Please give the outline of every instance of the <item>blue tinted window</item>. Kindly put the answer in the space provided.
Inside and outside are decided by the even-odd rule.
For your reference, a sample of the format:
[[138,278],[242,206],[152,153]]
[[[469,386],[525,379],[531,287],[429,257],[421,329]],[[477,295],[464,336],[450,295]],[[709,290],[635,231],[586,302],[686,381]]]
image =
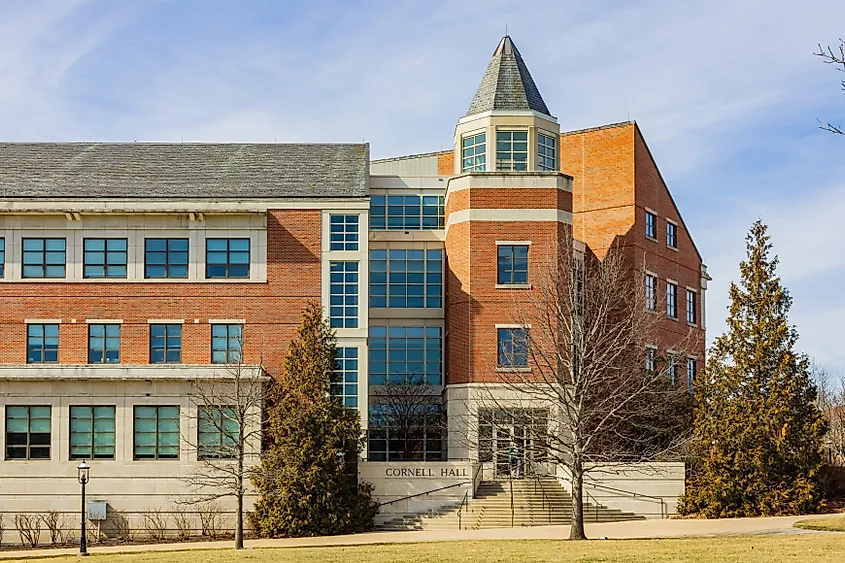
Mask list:
[[439,249],[433,250],[413,249],[370,250],[370,307],[377,308],[442,308],[443,274],[443,251]]
[[445,225],[445,196],[434,195],[428,196],[410,195],[371,196],[370,230],[430,230],[443,229]]
[[66,274],[66,240],[62,238],[24,238],[22,242],[22,278],[64,278]]
[[97,364],[100,363],[118,363],[120,360],[120,324],[89,324],[89,345],[88,362]]
[[145,239],[145,278],[188,278],[188,263],[189,251],[188,239]]
[[242,325],[238,324],[215,324],[211,326],[212,346],[212,363],[237,363],[241,361],[242,341]]
[[345,407],[357,409],[358,405],[358,374],[359,370],[358,359],[358,349],[355,347],[338,347],[337,352],[335,369],[332,374],[330,390],[332,396],[340,400]]
[[179,406],[134,406],[134,459],[179,459],[180,423]]
[[501,328],[497,329],[498,349],[498,366],[508,368],[521,368],[528,367],[528,345],[527,330],[518,328]]
[[523,284],[528,283],[527,275],[528,273],[528,245],[498,245],[498,270],[497,283],[502,284]]
[[650,212],[646,211],[645,220],[645,226],[646,236],[652,238],[657,238],[656,229],[656,215]]
[[88,278],[127,278],[127,239],[86,238],[83,243],[84,256],[83,277]]
[[486,168],[486,133],[476,134],[462,138],[462,172],[483,172]]
[[332,215],[330,218],[330,250],[349,251],[356,251],[359,247],[359,219],[358,215]]
[[150,324],[150,363],[181,363],[181,352],[182,326],[179,324]]
[[59,324],[27,324],[27,363],[58,363],[59,332]]
[[370,384],[375,385],[390,383],[424,382],[429,385],[440,385],[442,381],[442,327],[371,327],[369,331],[369,362]]
[[0,278],[4,277],[5,267],[5,239],[0,237]]
[[353,261],[330,262],[330,307],[329,311],[330,323],[333,328],[358,328],[358,321],[359,290],[358,283],[359,278],[358,269],[358,262]]
[[250,239],[206,239],[206,278],[248,278],[250,265]]

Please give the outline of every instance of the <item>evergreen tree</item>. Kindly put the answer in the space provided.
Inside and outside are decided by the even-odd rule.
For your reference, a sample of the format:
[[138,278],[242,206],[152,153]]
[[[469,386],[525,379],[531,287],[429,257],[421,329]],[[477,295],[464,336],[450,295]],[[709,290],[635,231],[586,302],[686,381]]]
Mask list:
[[253,528],[262,537],[294,537],[354,533],[371,529],[377,508],[371,497],[372,487],[369,483],[358,484],[357,460],[364,443],[357,412],[344,407],[329,395],[331,373],[335,365],[335,336],[329,324],[323,317],[320,305],[313,303],[307,307],[295,340],[291,344],[285,363],[285,375],[271,391],[268,419],[269,446],[253,481],[260,494],[251,517]]
[[792,300],[776,273],[779,258],[770,256],[772,248],[766,225],[757,220],[746,237],[747,257],[740,265],[741,284],[731,283],[728,331],[716,340],[704,374],[696,388],[696,409],[691,450],[694,460],[685,496],[678,507],[681,512],[709,517],[734,517],[807,513],[818,511],[823,505],[818,479],[822,464],[821,445],[825,424],[815,404],[816,389],[811,381],[808,358],[794,350],[798,337],[796,329],[787,322]]

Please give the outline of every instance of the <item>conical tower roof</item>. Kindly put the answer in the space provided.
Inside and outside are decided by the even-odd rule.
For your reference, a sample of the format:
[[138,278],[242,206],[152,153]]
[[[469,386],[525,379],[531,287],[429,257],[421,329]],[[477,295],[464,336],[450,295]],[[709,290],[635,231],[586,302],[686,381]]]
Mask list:
[[506,35],[501,40],[494,53],[466,115],[472,115],[492,110],[533,110],[546,115],[551,115],[525,63],[510,36]]

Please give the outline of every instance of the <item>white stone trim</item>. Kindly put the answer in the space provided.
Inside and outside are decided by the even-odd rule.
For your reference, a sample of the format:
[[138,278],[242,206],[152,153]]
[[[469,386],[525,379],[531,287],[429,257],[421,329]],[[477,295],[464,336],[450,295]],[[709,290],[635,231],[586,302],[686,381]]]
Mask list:
[[495,242],[496,246],[505,245],[522,245],[520,246],[529,245],[529,246],[533,243],[530,241],[500,241],[498,240]]
[[203,198],[199,199],[181,198],[118,198],[102,199],[90,198],[28,198],[0,199],[0,213],[47,213],[65,215],[118,213],[130,215],[149,213],[209,214],[228,213],[242,214],[265,213],[271,209],[368,209],[369,205],[368,199],[363,197],[348,198],[247,198],[243,199],[231,198]]
[[671,284],[678,286],[679,285],[677,281],[673,279],[669,278],[666,278],[666,283]]
[[645,211],[650,213],[656,217],[659,217],[659,215],[656,211],[651,208],[647,207],[643,207]]
[[522,323],[524,324],[514,323],[507,323],[503,324],[496,324],[495,327],[497,329],[507,329],[511,328],[522,329],[528,329],[532,328],[532,324],[528,324]]
[[24,319],[24,324],[62,324],[62,319]]
[[185,324],[185,319],[148,319],[146,324]]
[[208,319],[208,324],[238,324],[242,325],[246,324],[246,319]]
[[679,227],[679,226],[678,222],[675,221],[667,217],[666,219],[665,217],[666,222],[669,223],[673,224],[675,227]]
[[490,110],[483,112],[462,117],[458,123],[459,125],[471,122],[478,119],[497,116],[532,116],[554,123],[559,123],[556,117],[532,110],[523,110],[519,109],[505,110],[501,109],[499,110]]
[[695,288],[690,286],[686,286],[686,289],[693,292],[698,293],[698,290]]
[[87,324],[121,324],[124,322],[123,319],[86,319],[85,322]]

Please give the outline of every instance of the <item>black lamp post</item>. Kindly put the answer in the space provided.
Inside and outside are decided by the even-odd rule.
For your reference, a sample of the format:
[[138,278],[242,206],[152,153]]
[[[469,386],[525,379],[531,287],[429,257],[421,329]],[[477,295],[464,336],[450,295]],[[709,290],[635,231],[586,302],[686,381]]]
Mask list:
[[78,481],[81,485],[81,531],[79,556],[88,556],[87,545],[87,535],[86,530],[87,510],[85,496],[85,487],[89,479],[89,470],[90,468],[84,459],[77,468],[78,470]]

